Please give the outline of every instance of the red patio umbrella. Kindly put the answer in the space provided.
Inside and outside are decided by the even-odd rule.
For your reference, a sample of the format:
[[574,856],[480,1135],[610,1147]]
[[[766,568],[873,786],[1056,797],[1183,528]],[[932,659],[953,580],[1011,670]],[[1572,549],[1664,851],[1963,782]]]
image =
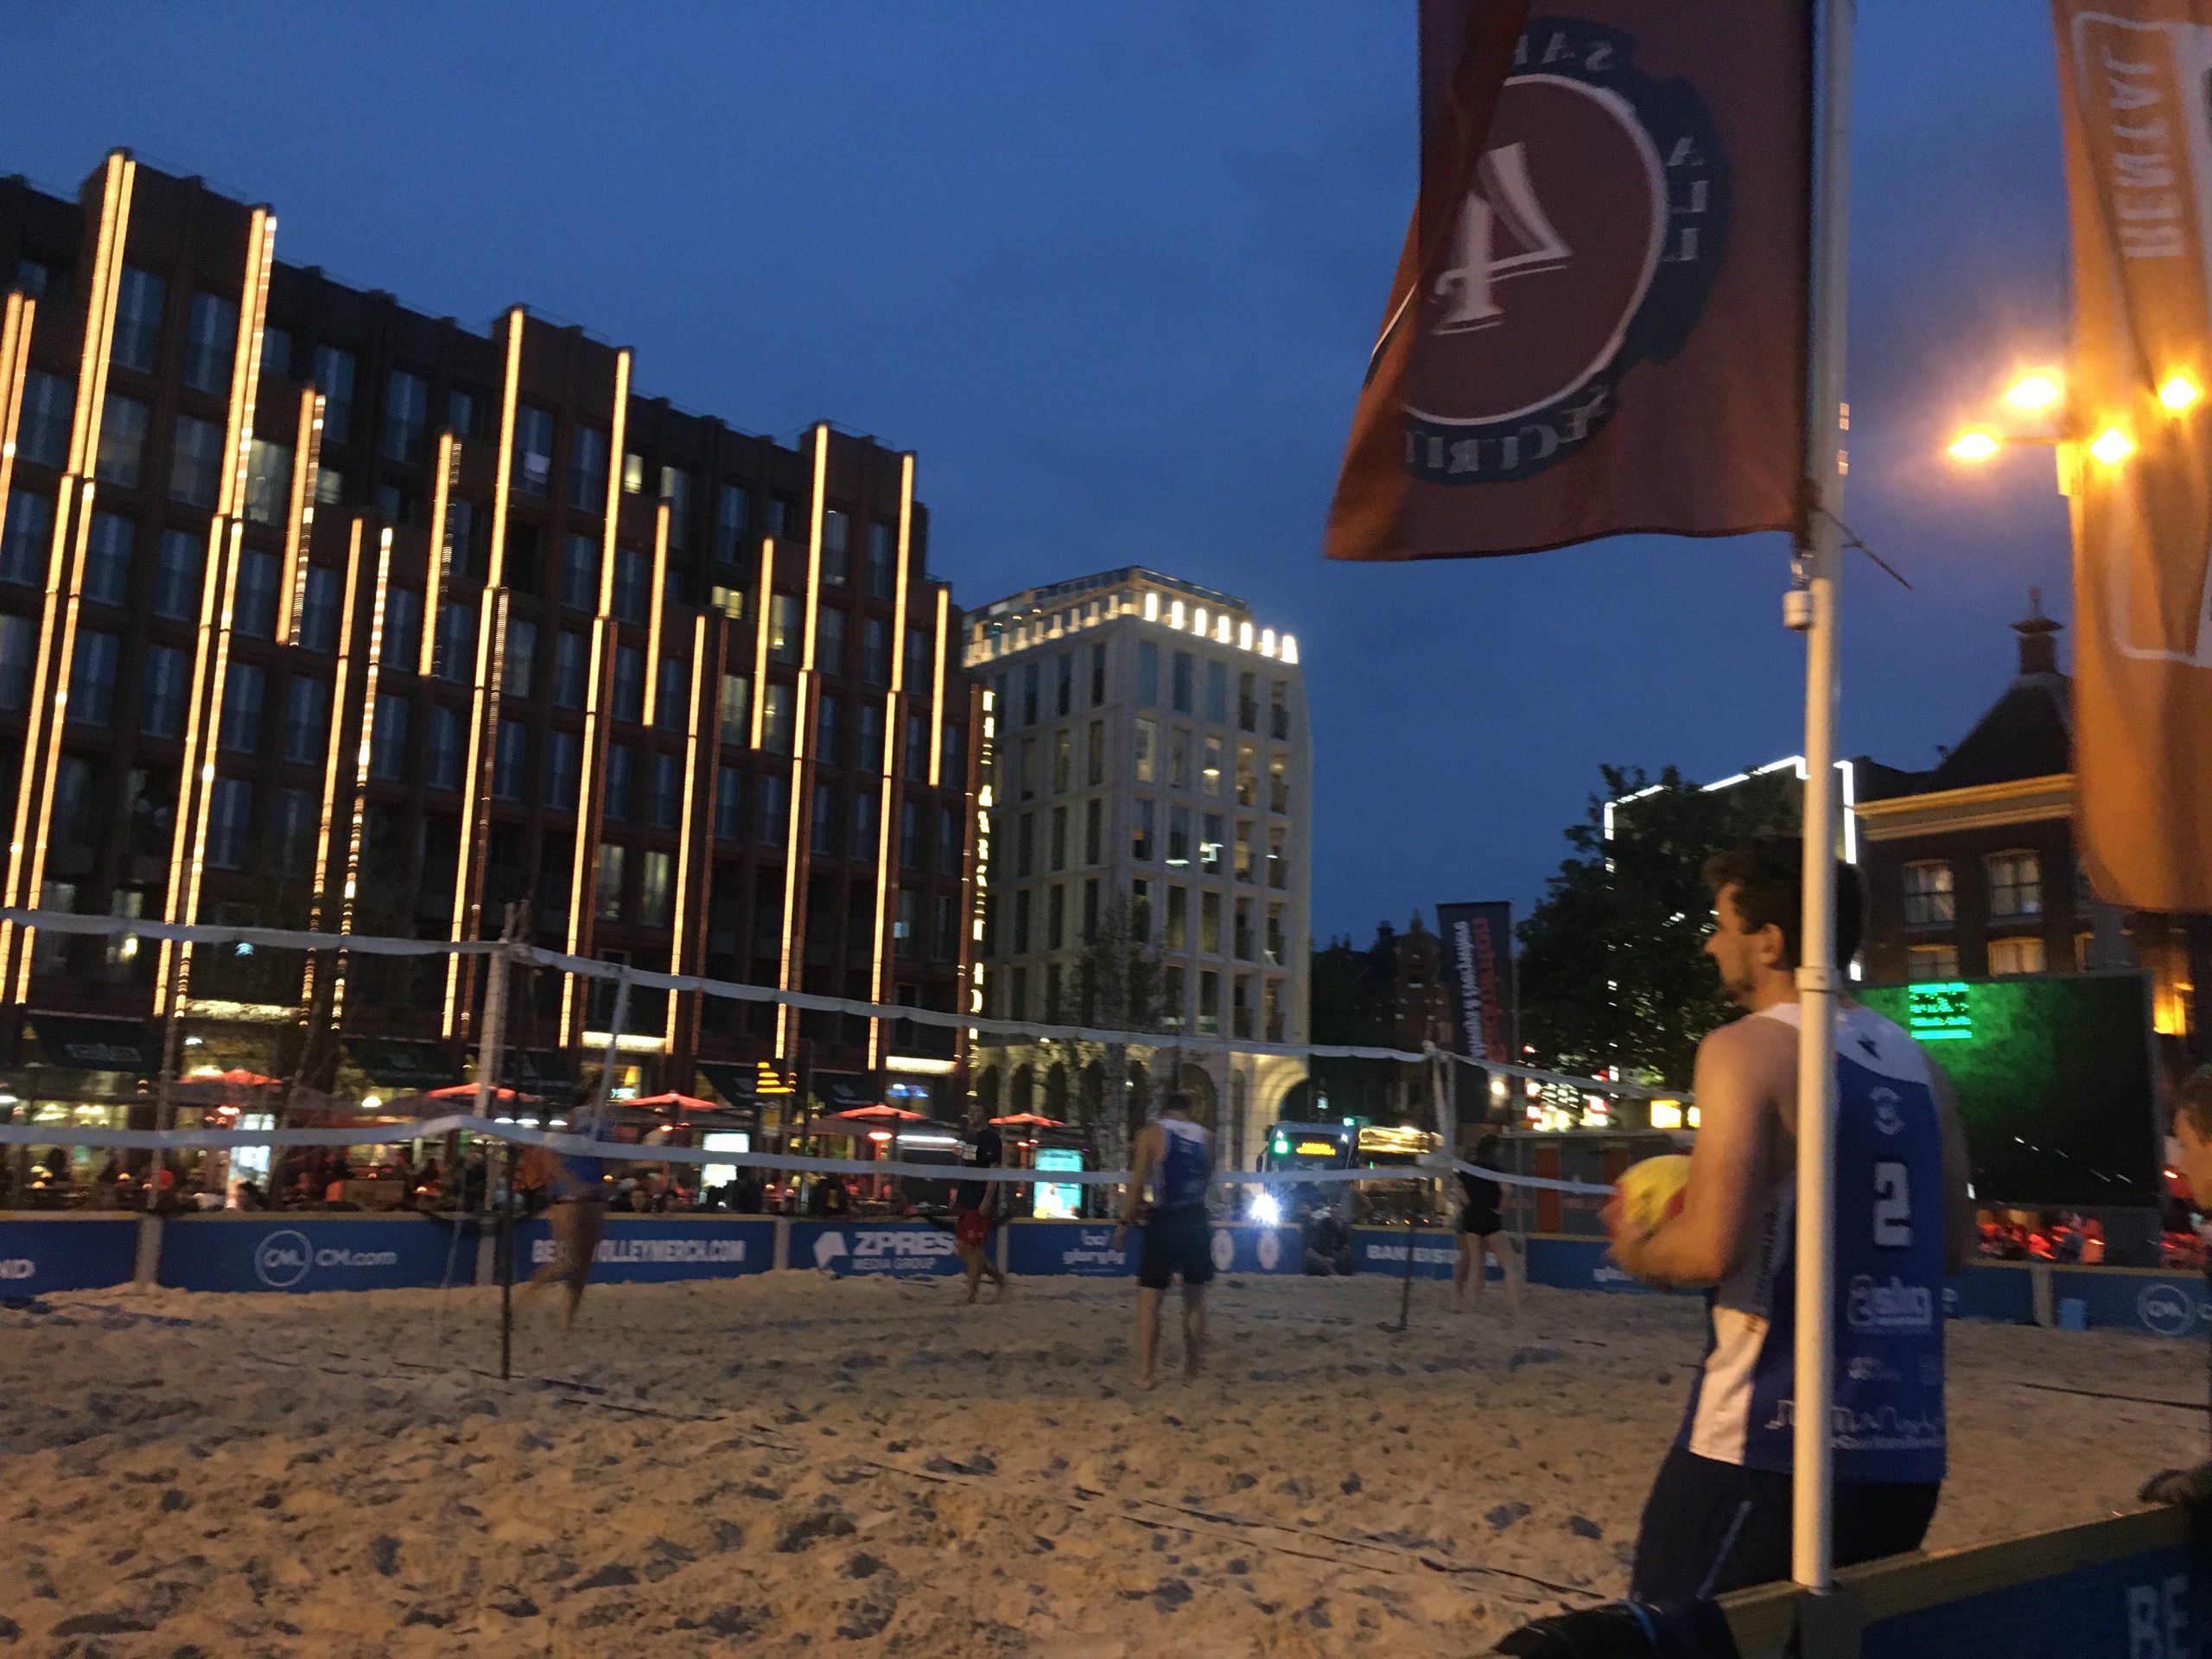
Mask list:
[[[477,1093],[477,1085],[465,1083],[454,1084],[427,1091],[423,1097],[433,1099],[446,1099],[473,1098]],[[499,1103],[511,1103],[515,1102],[538,1103],[543,1097],[502,1086],[493,1092]]]
[[1024,1112],[1013,1115],[991,1118],[988,1122],[995,1127],[1051,1128],[1058,1128],[1070,1127],[1065,1122],[1032,1113]]

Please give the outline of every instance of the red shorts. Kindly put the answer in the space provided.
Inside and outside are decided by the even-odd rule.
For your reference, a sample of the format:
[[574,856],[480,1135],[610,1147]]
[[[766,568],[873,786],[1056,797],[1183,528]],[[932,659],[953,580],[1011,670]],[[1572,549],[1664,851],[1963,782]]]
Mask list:
[[991,1231],[990,1220],[981,1211],[963,1209],[957,1211],[954,1231],[957,1243],[963,1247],[980,1246],[986,1243]]

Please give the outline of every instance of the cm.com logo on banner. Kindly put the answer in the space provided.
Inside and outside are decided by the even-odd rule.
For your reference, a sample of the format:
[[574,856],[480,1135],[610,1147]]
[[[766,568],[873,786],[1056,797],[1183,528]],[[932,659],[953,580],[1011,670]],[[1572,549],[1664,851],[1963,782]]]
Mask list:
[[272,1289],[286,1289],[301,1282],[313,1268],[388,1268],[397,1264],[397,1252],[391,1250],[362,1250],[335,1247],[315,1248],[302,1232],[289,1229],[271,1232],[263,1239],[254,1253],[254,1273],[262,1284]]

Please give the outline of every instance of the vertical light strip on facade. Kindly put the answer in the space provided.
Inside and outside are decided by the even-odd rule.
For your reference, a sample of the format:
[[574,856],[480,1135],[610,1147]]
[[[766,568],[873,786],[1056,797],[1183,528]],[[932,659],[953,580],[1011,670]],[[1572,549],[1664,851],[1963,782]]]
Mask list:
[[[79,497],[90,494],[90,476],[94,468],[119,276],[135,176],[135,164],[118,150],[107,157],[92,271],[87,287],[87,302],[68,462],[57,501],[44,607],[10,851],[6,893],[9,903],[36,906],[41,900],[43,853],[51,804],[51,769],[66,712],[78,574],[69,564],[70,530],[78,515]],[[28,996],[32,929],[26,927],[22,939],[22,969],[13,994],[18,1001]],[[3,972],[14,942],[12,924],[0,924],[0,972]],[[39,764],[42,751],[48,758],[46,786],[41,790]],[[41,800],[35,819],[29,807],[35,791]],[[60,627],[60,652],[55,652],[57,623]]]
[[933,789],[941,785],[944,683],[949,644],[950,588],[940,587],[937,592],[935,648],[931,721],[929,782]]
[[28,365],[28,348],[35,318],[35,301],[12,291],[5,296],[4,313],[0,313],[0,521],[4,521],[18,433],[21,402]]
[[[226,553],[219,554],[211,548],[210,567],[223,569],[223,587],[213,641],[213,658],[206,711],[199,723],[199,734],[205,745],[204,760],[196,760],[188,747],[185,760],[185,784],[180,790],[179,822],[187,822],[186,800],[192,800],[190,855],[182,873],[181,904],[173,891],[169,903],[177,920],[190,921],[195,915],[200,886],[227,670],[229,639],[235,614],[236,588],[242,526],[231,524]],[[188,940],[179,946],[175,971],[168,988],[169,1001],[179,1003],[188,995],[193,946]],[[218,519],[211,540],[221,536],[223,524]],[[156,1013],[168,1012],[157,994]],[[179,884],[172,874],[172,890]]]
[[[11,478],[22,392],[27,371],[29,346],[35,315],[35,301],[12,292],[6,299],[6,341],[0,350],[7,377],[4,429],[0,433],[0,522],[3,522]],[[6,870],[6,888],[0,891],[0,900],[14,904],[17,867],[22,853],[28,799],[32,781],[29,761],[38,727],[40,700],[35,692],[45,672],[46,639],[42,631],[38,655],[29,724],[18,787],[14,834]],[[12,925],[0,924],[0,976],[3,976],[8,950],[12,939]],[[62,482],[61,512],[66,515],[70,497],[68,480]],[[54,588],[49,582],[48,599],[49,625]]]
[[[886,702],[883,782],[880,795],[869,1001],[879,1003],[884,1001],[886,957],[885,944],[891,870],[894,868],[893,827],[901,791],[899,785],[912,760],[905,750],[905,726],[901,709],[905,663],[904,639],[908,593],[910,544],[915,459],[909,454],[902,455],[893,614],[890,633],[890,688]],[[868,1065],[871,1071],[880,1063],[883,1020],[871,1016],[868,1024]]]
[[[700,744],[700,703],[705,660],[706,620],[703,613],[695,619],[690,708],[687,715],[683,785],[669,972],[678,976],[684,971],[683,963],[688,878],[691,857],[696,778]],[[680,995],[671,989],[667,995],[665,1039],[671,1046],[676,1042]],[[666,507],[662,508],[664,525]]]
[[437,674],[442,665],[436,661],[438,618],[450,578],[452,549],[448,520],[451,491],[458,465],[458,446],[449,430],[439,434],[433,488],[429,543],[427,556],[420,662],[422,676],[427,679]]
[[764,726],[774,563],[772,539],[764,538],[762,544],[760,594],[757,609],[757,643],[753,685],[750,747],[757,752],[762,742]]
[[[597,841],[594,797],[601,778],[599,715],[603,660],[609,642],[619,514],[626,440],[626,413],[632,355],[625,348],[616,353],[613,404],[612,415],[597,613],[592,632],[581,756],[567,944],[568,955],[580,955],[586,920],[583,895]],[[576,1036],[574,976],[563,975],[558,1040],[565,1044]]]
[[670,520],[670,505],[664,499],[657,505],[656,518],[643,700],[642,723],[648,728],[655,726],[658,706],[660,635],[663,615]]
[[[235,588],[243,543],[243,522],[269,281],[276,225],[274,216],[257,207],[251,214],[226,429],[226,461],[209,531],[210,565],[223,569],[224,598],[212,642],[215,657],[208,676],[208,707],[195,735],[207,745],[204,764],[188,741],[181,771],[177,816],[192,820],[193,847],[181,907],[175,901],[176,873],[173,868],[167,906],[172,919],[189,923],[197,919],[215,766],[235,610]],[[194,946],[187,941],[178,947],[175,976],[166,994],[157,987],[157,1006],[188,995]],[[204,629],[200,645],[203,653],[210,642]]]
[[[315,866],[310,931],[321,931],[325,919],[324,910],[338,781],[343,752],[343,737],[359,581],[363,524],[358,516],[351,521],[333,693],[326,773],[321,806]],[[302,1002],[303,1017],[311,1007],[315,982],[315,959],[310,954],[303,973]]]
[[[357,894],[365,809],[365,790],[371,767],[390,572],[392,532],[388,525],[380,530],[377,574],[363,680],[363,712],[355,758],[347,849],[338,929],[342,936],[352,932]],[[341,950],[335,965],[330,1021],[335,1030],[343,1011],[347,957]]]
[[296,646],[310,556],[325,399],[310,386],[302,391],[296,432],[295,461],[288,512],[283,574],[279,588],[280,608],[276,632],[277,643]]
[[[462,943],[474,922],[469,896],[476,859],[477,830],[496,734],[498,688],[490,679],[495,654],[493,619],[504,576],[504,552],[512,466],[520,359],[525,319],[524,308],[516,306],[509,314],[487,575],[480,601],[480,626],[466,772],[456,857],[454,901],[450,935],[453,943]],[[441,1034],[450,1038],[455,1031],[463,958],[458,953],[449,957]]]
[[[793,943],[800,921],[795,907],[804,892],[800,866],[810,864],[807,841],[802,838],[809,790],[809,772],[804,764],[819,600],[829,425],[817,424],[812,495],[809,519],[809,558],[800,668],[793,700],[793,736],[784,909],[782,919],[779,988],[791,990]],[[779,1003],[777,1023],[778,1058],[787,1057],[786,1039],[792,1026],[790,1008]],[[765,677],[760,689],[765,696]]]

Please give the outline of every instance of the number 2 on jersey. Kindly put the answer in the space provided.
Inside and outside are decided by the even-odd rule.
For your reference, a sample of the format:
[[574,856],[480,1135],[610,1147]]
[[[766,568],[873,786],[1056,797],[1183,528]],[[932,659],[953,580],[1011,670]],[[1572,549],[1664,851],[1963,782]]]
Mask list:
[[1874,1200],[1872,1214],[1873,1243],[1879,1248],[1909,1248],[1911,1243],[1910,1166],[1903,1161],[1885,1160],[1874,1164]]

